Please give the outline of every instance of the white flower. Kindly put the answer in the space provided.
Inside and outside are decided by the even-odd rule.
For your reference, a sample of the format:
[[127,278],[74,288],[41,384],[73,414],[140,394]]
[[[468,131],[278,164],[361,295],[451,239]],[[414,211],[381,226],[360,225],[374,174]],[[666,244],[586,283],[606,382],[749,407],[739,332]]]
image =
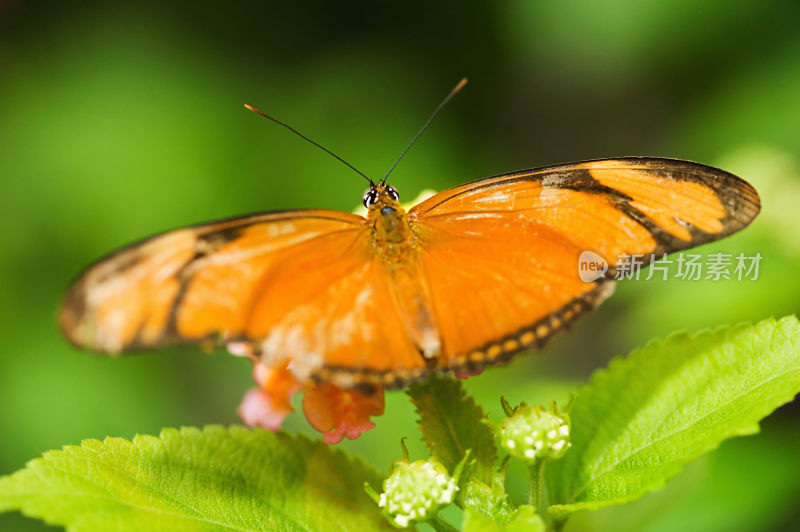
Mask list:
[[391,474],[383,483],[384,492],[379,495],[379,506],[385,509],[397,526],[404,528],[408,527],[415,521],[422,521],[434,514],[442,507],[450,504],[453,500],[458,487],[454,478],[450,477],[444,467],[437,462],[421,460],[411,463],[405,460],[398,460],[393,466]]
[[556,459],[561,457],[568,450],[571,445],[569,441],[569,427],[567,421],[555,413],[536,406],[524,405],[516,409],[512,415],[501,422],[499,429],[499,437],[501,444],[509,454],[532,463],[537,460]]

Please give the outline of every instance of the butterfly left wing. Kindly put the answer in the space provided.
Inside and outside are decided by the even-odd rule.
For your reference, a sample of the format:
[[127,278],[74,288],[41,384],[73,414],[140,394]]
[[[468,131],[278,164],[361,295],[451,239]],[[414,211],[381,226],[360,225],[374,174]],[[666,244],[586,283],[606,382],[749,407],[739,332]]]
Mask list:
[[298,380],[319,379],[347,387],[419,378],[425,371],[424,361],[404,329],[385,270],[373,255],[363,217],[336,211],[310,210],[268,213],[173,230],[132,245],[92,265],[71,287],[60,313],[62,331],[74,345],[112,354],[183,344],[205,344],[244,343],[269,366],[287,365]]
[[70,288],[60,313],[61,328],[67,338],[77,346],[112,354],[128,351],[163,347],[176,344],[201,342],[230,334],[242,333],[242,314],[256,291],[263,275],[278,264],[282,254],[300,244],[333,235],[343,235],[353,241],[363,228],[363,218],[335,211],[309,210],[257,214],[177,229],[140,241],[114,253],[89,267]]
[[[442,369],[478,370],[489,364],[510,359],[515,353],[543,345],[550,337],[609,295],[612,284],[608,279],[626,256],[639,255],[647,258],[717,240],[747,226],[760,210],[759,196],[748,183],[722,170],[686,161],[649,158],[624,158],[555,166],[487,178],[437,194],[413,208],[408,214],[412,230],[417,236],[421,267],[430,287],[435,319],[442,341],[442,352],[436,363]],[[578,274],[579,256],[586,250],[595,252],[609,264],[608,276],[593,282],[582,282]]]

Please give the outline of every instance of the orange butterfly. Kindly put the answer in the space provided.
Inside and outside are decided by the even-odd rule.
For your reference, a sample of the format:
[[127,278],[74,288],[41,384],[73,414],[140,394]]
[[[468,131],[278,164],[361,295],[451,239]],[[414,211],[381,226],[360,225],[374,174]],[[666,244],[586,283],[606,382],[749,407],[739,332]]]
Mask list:
[[[60,315],[61,329],[74,345],[112,354],[190,343],[244,345],[267,367],[287,367],[295,381],[332,383],[341,388],[399,387],[434,372],[473,372],[511,359],[517,353],[539,347],[610,294],[610,278],[621,257],[669,253],[716,240],[746,227],[760,211],[760,200],[752,186],[730,173],[698,163],[670,159],[629,157],[575,163],[521,171],[482,179],[441,192],[405,212],[395,188],[383,181],[371,183],[363,198],[367,216],[328,210],[294,210],[251,215],[173,230],[132,245],[91,266],[71,287]],[[583,282],[578,275],[579,256],[584,249],[594,251],[610,265],[609,273],[593,282]]]
[[59,318],[64,332],[75,345],[109,353],[215,340],[249,342],[269,365],[287,360],[297,378],[331,380],[346,388],[365,381],[394,387],[421,377],[431,370],[476,370],[542,344],[571,321],[600,303],[610,292],[605,278],[587,284],[578,277],[578,257],[583,250],[593,250],[614,266],[621,256],[659,254],[688,248],[724,237],[747,226],[759,211],[759,196],[749,184],[725,171],[692,162],[654,158],[622,158],[561,165],[486,178],[436,194],[405,212],[393,186],[377,182],[364,195],[367,217],[327,210],[299,210],[257,214],[170,231],[125,248],[91,267],[71,288]]

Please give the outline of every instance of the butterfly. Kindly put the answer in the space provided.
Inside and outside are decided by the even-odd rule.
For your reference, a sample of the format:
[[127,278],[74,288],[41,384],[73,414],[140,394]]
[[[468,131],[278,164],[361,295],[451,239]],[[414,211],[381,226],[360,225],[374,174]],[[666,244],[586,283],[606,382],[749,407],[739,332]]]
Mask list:
[[[719,239],[745,228],[760,211],[760,198],[752,185],[725,171],[694,162],[662,158],[628,157],[580,162],[514,172],[481,179],[438,193],[405,211],[395,188],[384,180],[371,182],[362,199],[367,215],[317,209],[266,212],[175,229],[128,246],[89,267],[70,288],[60,312],[61,330],[74,345],[112,355],[184,344],[246,345],[267,367],[286,365],[297,380],[329,382],[343,388],[381,386],[393,389],[423,378],[433,372],[474,372],[512,359],[516,354],[538,348],[611,294],[614,273],[626,256],[657,257]],[[608,263],[608,272],[589,283],[581,280],[577,268],[583,251],[591,251]]]
[[580,252],[591,249],[614,267],[623,255],[655,256],[713,241],[742,229],[752,221],[760,209],[759,196],[748,183],[722,170],[687,161],[653,158],[619,158],[553,166],[490,177],[441,192],[404,212],[395,187],[378,182],[363,195],[367,217],[331,210],[295,210],[251,215],[169,231],[120,250],[89,268],[71,288],[59,316],[63,332],[76,345],[111,354],[207,341],[248,342],[268,365],[288,360],[297,378],[331,381],[347,388],[361,382],[398,386],[422,377],[430,371],[474,371],[512,358],[516,353],[541,346],[552,336],[610,295],[608,276],[587,284],[578,277]]

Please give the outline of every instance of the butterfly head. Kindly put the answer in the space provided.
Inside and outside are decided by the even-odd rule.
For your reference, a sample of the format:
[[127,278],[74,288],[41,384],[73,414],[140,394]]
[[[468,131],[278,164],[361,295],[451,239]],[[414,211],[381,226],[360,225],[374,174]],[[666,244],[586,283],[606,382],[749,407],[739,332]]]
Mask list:
[[365,192],[362,199],[364,206],[371,212],[377,211],[388,215],[392,211],[397,211],[401,210],[399,202],[399,195],[395,188],[390,185],[386,185],[382,183],[370,184],[370,186]]

